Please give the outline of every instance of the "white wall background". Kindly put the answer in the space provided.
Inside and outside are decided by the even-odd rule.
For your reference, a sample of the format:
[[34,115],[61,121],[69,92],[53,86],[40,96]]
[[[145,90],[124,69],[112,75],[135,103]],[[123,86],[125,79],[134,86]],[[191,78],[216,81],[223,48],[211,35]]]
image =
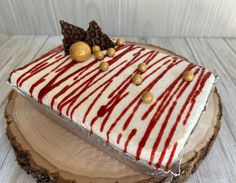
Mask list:
[[50,34],[48,35],[60,34],[60,28],[58,22],[61,19],[67,20],[87,29],[88,23],[91,19],[97,20],[106,33],[111,35],[136,36],[175,36],[180,37],[184,36],[203,37],[236,37],[236,0],[0,0],[0,32],[7,34],[25,34],[29,35],[34,34]]

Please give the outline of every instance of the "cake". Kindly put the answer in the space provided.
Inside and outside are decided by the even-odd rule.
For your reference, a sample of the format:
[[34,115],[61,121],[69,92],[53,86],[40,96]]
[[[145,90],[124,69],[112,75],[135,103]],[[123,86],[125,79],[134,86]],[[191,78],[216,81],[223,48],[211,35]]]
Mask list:
[[[83,62],[78,62],[72,59],[62,44],[53,49],[32,62],[13,71],[10,75],[8,82],[18,91],[38,102],[38,105],[42,105],[48,107],[58,115],[68,119],[68,123],[74,123],[86,130],[89,134],[93,134],[115,149],[121,151],[126,155],[156,170],[160,169],[168,173],[171,166],[177,163],[181,160],[182,151],[190,135],[202,113],[206,104],[215,82],[215,77],[212,72],[202,67],[189,62],[183,59],[166,53],[161,50],[156,51],[142,46],[136,43],[127,43],[114,46],[115,54],[113,57],[109,57],[106,50],[103,50],[104,57],[102,61],[91,55],[89,59]],[[110,67],[103,72],[101,70],[101,62],[107,63]],[[141,78],[141,82],[135,82],[138,80],[133,78],[135,74]],[[144,70],[140,69],[141,63],[147,66]]]

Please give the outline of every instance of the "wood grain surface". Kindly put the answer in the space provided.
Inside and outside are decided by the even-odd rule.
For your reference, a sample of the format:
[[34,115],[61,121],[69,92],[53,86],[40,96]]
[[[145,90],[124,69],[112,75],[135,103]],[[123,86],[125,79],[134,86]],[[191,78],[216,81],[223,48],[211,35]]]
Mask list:
[[[187,183],[234,183],[236,180],[236,132],[235,128],[236,124],[236,108],[235,104],[236,96],[236,82],[235,80],[236,68],[231,67],[235,64],[236,58],[236,39],[232,39],[214,38],[210,39],[198,38],[161,38],[151,37],[147,39],[134,37],[125,39],[127,40],[145,43],[155,44],[173,51],[198,64],[205,66],[215,72],[219,75],[219,79],[217,87],[221,97],[223,105],[223,116],[221,129],[214,145],[208,157],[203,162],[195,174],[190,177]],[[19,166],[15,160],[14,153],[5,134],[6,133],[5,128],[6,127],[5,120],[3,115],[7,99],[6,98],[11,89],[5,82],[11,70],[30,61],[61,42],[61,37],[55,36],[50,37],[44,36],[14,36],[4,39],[0,44],[0,82],[1,86],[0,91],[0,152],[0,182],[9,183],[29,183],[34,182],[33,178],[25,173]]]
[[86,28],[89,20],[94,19],[101,24],[105,31],[111,35],[136,36],[172,36],[219,37],[236,37],[236,0],[19,0],[1,0],[0,13],[0,32],[11,34],[60,34],[58,19],[64,19]]

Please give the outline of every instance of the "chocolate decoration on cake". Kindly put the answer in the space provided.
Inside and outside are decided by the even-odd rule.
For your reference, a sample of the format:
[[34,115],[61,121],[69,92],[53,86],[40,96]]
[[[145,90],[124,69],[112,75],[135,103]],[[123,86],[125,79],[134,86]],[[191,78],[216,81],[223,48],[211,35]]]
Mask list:
[[85,30],[79,27],[69,23],[62,20],[60,20],[61,29],[61,33],[62,33],[64,37],[63,41],[65,54],[68,55],[69,53],[70,46],[74,43],[78,41],[82,41],[83,38],[85,34]]
[[115,45],[113,41],[106,35],[108,34],[103,33],[101,28],[99,26],[96,21],[95,22],[94,20],[89,23],[89,27],[86,32],[83,39],[86,42],[92,47],[93,45],[97,45],[100,46],[101,50],[105,50],[112,47],[113,49],[115,46]]

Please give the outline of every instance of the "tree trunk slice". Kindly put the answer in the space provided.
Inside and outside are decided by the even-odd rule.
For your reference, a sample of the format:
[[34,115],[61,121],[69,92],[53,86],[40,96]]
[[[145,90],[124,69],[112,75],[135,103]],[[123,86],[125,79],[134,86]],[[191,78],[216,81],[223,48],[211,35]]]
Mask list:
[[[195,171],[209,151],[218,133],[221,124],[222,106],[220,97],[215,89],[209,98],[205,111],[202,115],[192,133],[184,149],[180,168],[181,170],[181,175],[175,178],[171,177],[149,177],[138,172],[114,158],[109,156],[104,152],[91,145],[67,129],[58,124],[52,119],[36,108],[24,98],[13,90],[9,95],[9,101],[5,111],[5,115],[7,123],[7,135],[15,152],[17,160],[21,167],[34,176],[38,182],[47,183],[70,183],[74,182],[79,183],[113,183],[117,182],[132,183],[137,182],[141,183],[162,182],[183,182]],[[145,45],[145,47],[154,47]]]

